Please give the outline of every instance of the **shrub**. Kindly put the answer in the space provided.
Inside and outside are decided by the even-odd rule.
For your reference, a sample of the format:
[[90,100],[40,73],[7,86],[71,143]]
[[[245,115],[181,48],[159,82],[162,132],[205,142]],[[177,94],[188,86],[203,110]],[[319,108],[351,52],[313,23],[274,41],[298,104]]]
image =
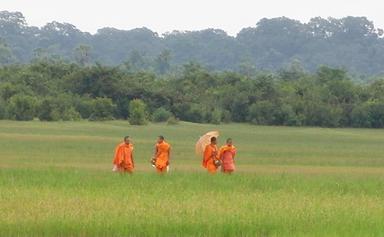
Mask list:
[[135,125],[143,125],[147,124],[146,104],[141,100],[139,99],[133,99],[129,104],[129,120],[130,124]]
[[167,125],[177,125],[179,123],[179,119],[173,116],[171,116],[167,121]]
[[268,101],[261,101],[251,105],[249,109],[249,119],[252,123],[256,124],[265,125],[270,125],[274,123],[276,113],[274,104]]
[[110,98],[96,98],[93,102],[93,107],[91,116],[89,118],[90,121],[100,121],[111,120],[115,118],[113,116],[116,109],[116,105],[114,104]]
[[76,111],[78,111],[82,118],[85,119],[89,119],[93,112],[94,108],[93,109],[94,103],[93,99],[92,99],[88,97],[75,97],[74,100],[73,104]]
[[0,119],[6,119],[7,117],[7,109],[6,104],[0,97]]
[[61,120],[66,121],[72,121],[79,120],[81,117],[80,113],[76,110],[72,104],[72,100],[70,96],[68,95],[60,95],[62,96],[54,97],[49,97],[44,99],[40,105],[38,111],[38,116],[41,121],[57,121]]
[[221,110],[215,109],[214,109],[211,114],[210,117],[210,118],[209,122],[213,124],[220,124],[221,122],[222,117],[222,113]]
[[168,120],[172,115],[172,113],[164,108],[163,107],[159,107],[161,108],[156,109],[153,114],[152,117],[153,121],[156,122],[164,122]]
[[230,123],[232,120],[231,116],[231,112],[227,110],[223,110],[221,114],[221,121],[225,123]]
[[366,127],[370,128],[372,126],[371,123],[370,107],[369,103],[364,103],[362,104],[357,106],[353,109],[351,114],[352,126],[355,127]]
[[10,118],[21,121],[26,121],[31,120],[35,117],[36,109],[38,106],[38,102],[36,98],[35,97],[24,95],[18,94],[11,97],[9,102],[9,106],[8,110]]

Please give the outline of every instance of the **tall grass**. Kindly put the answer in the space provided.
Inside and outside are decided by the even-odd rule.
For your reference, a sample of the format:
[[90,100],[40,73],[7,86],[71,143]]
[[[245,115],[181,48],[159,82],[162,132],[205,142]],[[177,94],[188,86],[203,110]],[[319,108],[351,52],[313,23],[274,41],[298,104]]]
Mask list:
[[[311,128],[257,127],[245,125],[228,125],[214,126],[183,123],[177,126],[151,125],[144,127],[129,126],[120,121],[101,123],[78,122],[74,123],[0,122],[0,236],[381,236],[384,231],[384,205],[383,146],[384,134],[382,130],[327,129]],[[199,134],[211,129],[219,129],[223,135],[233,137],[239,150],[237,174],[232,175],[209,175],[200,169],[200,160],[193,155],[193,145]],[[126,134],[132,135],[136,145],[137,171],[132,175],[121,175],[110,172],[113,147]],[[148,163],[155,137],[163,133],[173,145],[173,172],[165,176],[157,176]]]

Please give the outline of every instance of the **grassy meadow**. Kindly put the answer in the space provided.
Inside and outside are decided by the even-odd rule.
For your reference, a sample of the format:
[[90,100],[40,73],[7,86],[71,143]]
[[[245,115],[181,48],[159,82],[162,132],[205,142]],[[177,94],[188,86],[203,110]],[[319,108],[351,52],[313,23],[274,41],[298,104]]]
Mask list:
[[[261,127],[242,124],[210,125],[184,123],[174,126],[162,124],[151,124],[147,126],[130,126],[126,121],[96,122],[20,122],[0,121],[0,236],[384,236],[384,130],[271,127]],[[194,145],[199,136],[210,130],[221,131],[220,144],[228,137],[232,137],[238,150],[237,170],[234,175],[208,175],[201,167],[201,159],[194,155]],[[113,151],[124,135],[130,135],[135,145],[135,155],[136,169],[134,175],[122,175],[111,172]],[[172,144],[171,173],[159,177],[149,163],[156,137],[161,134]]]

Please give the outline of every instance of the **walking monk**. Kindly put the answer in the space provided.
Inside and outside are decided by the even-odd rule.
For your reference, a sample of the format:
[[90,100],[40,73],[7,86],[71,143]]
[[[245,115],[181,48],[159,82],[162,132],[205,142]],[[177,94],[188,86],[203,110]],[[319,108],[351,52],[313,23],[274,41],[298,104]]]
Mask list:
[[169,166],[170,158],[171,147],[165,140],[163,136],[159,136],[158,139],[158,140],[155,146],[155,151],[154,155],[155,165],[156,168],[159,173],[163,173],[167,172],[167,167]]
[[203,160],[202,164],[204,168],[206,168],[209,173],[216,173],[216,171],[218,167],[220,161],[219,160],[217,145],[217,139],[216,137],[212,137],[210,141],[212,142],[206,146],[204,151]]
[[115,154],[113,162],[114,166],[113,171],[125,172],[132,173],[134,168],[133,149],[133,145],[130,141],[130,137],[129,136],[125,136],[124,138],[124,142],[118,145],[117,146],[115,150]]
[[231,174],[235,169],[234,159],[236,154],[236,149],[234,145],[231,143],[233,143],[231,138],[228,138],[226,142],[226,145],[222,146],[220,149],[219,157],[222,163],[222,172],[226,173]]

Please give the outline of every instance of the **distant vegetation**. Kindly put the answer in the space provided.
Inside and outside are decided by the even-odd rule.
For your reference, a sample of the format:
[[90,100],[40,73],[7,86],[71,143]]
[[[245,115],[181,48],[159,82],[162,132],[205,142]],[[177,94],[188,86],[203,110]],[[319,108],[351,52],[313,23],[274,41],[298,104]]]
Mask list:
[[102,28],[95,34],[86,33],[67,23],[51,22],[40,28],[28,25],[21,13],[2,11],[0,15],[0,64],[27,63],[34,59],[49,58],[60,59],[85,65],[97,63],[114,66],[124,65],[132,70],[150,70],[159,74],[163,74],[192,61],[199,63],[213,70],[233,70],[237,71],[252,70],[277,70],[288,65],[292,62],[300,62],[306,70],[313,72],[321,65],[325,65],[333,67],[342,67],[354,74],[361,75],[376,75],[384,73],[384,47],[383,30],[376,28],[373,23],[364,17],[347,17],[340,19],[333,19],[313,18],[308,23],[304,23],[283,17],[270,19],[262,19],[253,27],[242,29],[236,37],[228,36],[226,32],[218,29],[184,32],[173,32],[161,35],[145,28],[136,29],[127,31],[110,28]]
[[384,79],[378,79],[368,83],[357,83],[343,70],[322,66],[314,73],[305,72],[299,65],[294,64],[275,73],[257,71],[252,73],[228,72],[213,72],[198,64],[190,63],[185,65],[178,71],[164,75],[158,75],[150,71],[136,71],[123,66],[113,67],[98,65],[83,66],[73,63],[68,63],[58,60],[37,60],[30,64],[2,66],[0,70],[0,119],[23,120],[30,120],[37,118],[42,121],[73,120],[88,119],[94,121],[117,119],[127,119],[133,124],[144,125],[150,120],[157,122],[168,121],[171,125],[180,120],[202,123],[244,122],[262,125],[270,125],[380,128],[384,127]]
[[[384,63],[384,45],[383,32],[365,18],[349,17],[341,19],[328,19],[314,18],[307,25],[287,18],[263,19],[253,28],[244,29],[235,37],[231,37],[221,30],[208,30],[192,32],[175,32],[159,36],[146,28],[124,31],[108,28],[101,29],[94,35],[80,31],[70,24],[50,23],[41,28],[28,26],[22,14],[3,11],[0,16],[0,119],[54,121],[87,119],[93,121],[120,119],[128,119],[131,124],[144,125],[150,121],[176,124],[180,120],[202,123],[245,122],[262,125],[312,126],[335,127],[357,127],[384,128],[384,79],[374,75],[382,72]],[[342,70],[337,66],[346,66]]]

